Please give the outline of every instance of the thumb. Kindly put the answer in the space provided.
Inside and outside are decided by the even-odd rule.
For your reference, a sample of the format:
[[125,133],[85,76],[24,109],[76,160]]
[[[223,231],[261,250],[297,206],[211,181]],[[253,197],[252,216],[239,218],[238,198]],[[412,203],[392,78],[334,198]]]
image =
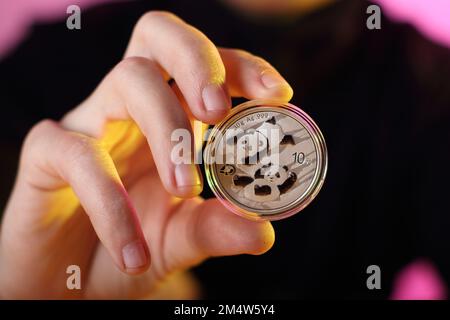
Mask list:
[[269,221],[250,221],[234,214],[225,208],[217,199],[201,200],[197,198],[185,202],[171,218],[167,227],[166,237],[165,256],[167,260],[165,264],[168,269],[174,269],[192,266],[199,263],[209,257],[220,256],[228,256],[242,254],[258,255],[267,252],[273,245],[275,238],[274,229]]

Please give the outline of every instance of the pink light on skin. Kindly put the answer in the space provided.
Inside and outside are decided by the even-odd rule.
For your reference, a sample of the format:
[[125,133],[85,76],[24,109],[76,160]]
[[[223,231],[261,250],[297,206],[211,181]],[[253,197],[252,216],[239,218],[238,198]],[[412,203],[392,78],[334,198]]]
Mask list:
[[424,259],[420,259],[408,265],[400,271],[395,280],[394,284],[394,288],[390,298],[392,300],[445,300],[447,297],[447,289],[436,267],[429,261]]

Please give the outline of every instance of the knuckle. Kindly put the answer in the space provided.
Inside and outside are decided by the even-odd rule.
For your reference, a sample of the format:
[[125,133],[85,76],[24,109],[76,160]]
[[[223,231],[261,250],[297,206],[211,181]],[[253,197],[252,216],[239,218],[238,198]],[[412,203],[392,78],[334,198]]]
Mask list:
[[180,38],[177,44],[177,51],[179,54],[179,58],[173,61],[172,69],[176,78],[178,74],[187,74],[191,77],[198,78],[217,78],[217,81],[224,81],[225,73],[225,68],[218,52],[214,44],[210,40],[203,36],[200,37],[189,35]]
[[162,18],[166,19],[171,18],[178,18],[176,15],[171,12],[163,10],[154,10],[146,12],[143,16],[143,18],[150,19],[155,19]]
[[169,55],[160,57],[161,60],[165,61],[173,76],[190,74],[190,76],[194,75],[203,74],[207,77],[212,74],[223,78],[225,73],[224,67],[221,63],[220,55],[214,43],[205,35],[200,31],[182,20],[171,12],[163,11],[149,11],[142,16],[136,24],[135,31],[137,38],[145,42],[144,38],[148,40],[152,38],[152,35],[157,33],[168,24],[178,25],[180,32],[173,31],[173,38],[169,45],[172,49]]
[[128,57],[122,60],[116,65],[115,69],[116,73],[120,74],[121,75],[129,75],[133,76],[134,75],[141,70],[145,68],[148,68],[149,64],[147,59],[143,57],[139,57],[136,56],[132,57]]
[[44,119],[35,124],[30,130],[27,136],[27,138],[34,139],[37,137],[39,137],[49,131],[49,129],[55,128],[58,125],[52,120],[48,119]]
[[147,12],[140,17],[136,25],[136,29],[147,29],[148,27],[152,27],[153,25],[159,21],[163,20],[174,19],[179,19],[176,15],[170,12],[161,10],[153,10]]
[[117,64],[112,72],[111,79],[112,77],[112,83],[120,90],[125,85],[131,81],[147,78],[155,74],[159,74],[159,73],[155,65],[149,60],[143,57],[133,56],[135,57],[128,57],[124,59]]
[[24,142],[23,146],[23,150],[27,151],[33,148],[38,144],[40,139],[43,137],[47,136],[50,132],[50,131],[55,129],[57,126],[56,122],[53,121],[48,119],[44,119],[35,124],[30,130],[27,135]]

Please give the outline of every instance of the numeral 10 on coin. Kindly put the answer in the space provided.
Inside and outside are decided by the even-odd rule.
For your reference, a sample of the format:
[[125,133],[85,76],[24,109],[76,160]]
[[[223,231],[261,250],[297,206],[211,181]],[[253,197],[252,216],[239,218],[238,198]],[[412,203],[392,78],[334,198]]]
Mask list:
[[302,152],[294,152],[292,155],[292,156],[294,160],[294,162],[298,163],[299,164],[303,164],[305,160],[305,154]]

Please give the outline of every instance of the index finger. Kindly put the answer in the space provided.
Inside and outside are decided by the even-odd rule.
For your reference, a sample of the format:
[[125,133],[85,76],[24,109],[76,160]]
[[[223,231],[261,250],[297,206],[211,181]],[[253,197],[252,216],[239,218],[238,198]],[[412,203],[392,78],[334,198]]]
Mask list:
[[217,48],[205,35],[176,16],[170,13],[157,11],[153,11],[144,15],[137,23],[125,55],[126,57],[139,56],[147,58],[158,63],[165,78],[173,77],[181,91],[192,113],[197,119],[209,123],[215,123],[227,114],[231,106],[231,102],[225,82],[226,76],[225,67]]

